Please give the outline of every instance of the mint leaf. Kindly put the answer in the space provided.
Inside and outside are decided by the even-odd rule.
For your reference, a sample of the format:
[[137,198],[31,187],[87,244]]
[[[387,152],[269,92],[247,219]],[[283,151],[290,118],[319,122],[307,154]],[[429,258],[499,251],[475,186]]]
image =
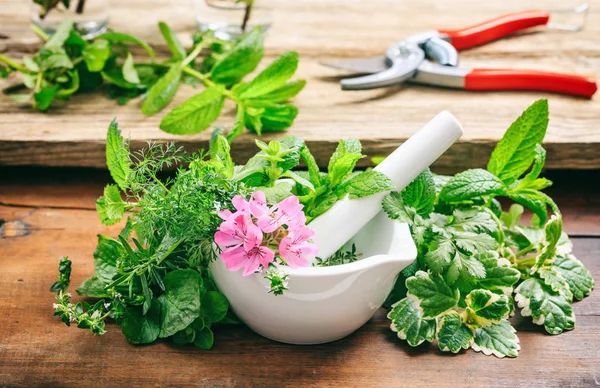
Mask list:
[[130,164],[128,143],[124,140],[118,127],[118,124],[114,119],[109,126],[107,134],[106,147],[106,163],[112,178],[123,191],[127,188],[127,180],[131,170]]
[[39,65],[41,71],[44,72],[48,70],[57,69],[73,69],[73,64],[70,59],[65,50],[61,47],[56,47],[43,47],[36,56],[35,60]]
[[128,34],[117,32],[110,31],[102,34],[95,38],[99,40],[103,39],[111,42],[132,43],[136,44],[143,48],[149,55],[152,61],[154,60],[155,54],[154,50],[144,41],[134,36]]
[[[250,114],[246,115],[246,119],[245,123],[246,127],[260,135],[263,132],[271,132],[280,131],[290,127],[293,123],[298,113],[298,109],[296,106],[288,104],[272,104],[258,110],[254,115]],[[249,108],[246,113],[250,112]]]
[[537,195],[533,194],[513,194],[508,197],[518,203],[528,208],[533,211],[535,215],[540,219],[540,223],[545,223],[548,217],[547,205],[543,198]]
[[73,28],[73,22],[69,18],[65,18],[58,26],[48,41],[43,46],[47,48],[58,47],[62,47],[69,36],[70,32]]
[[534,150],[534,156],[533,165],[531,170],[518,184],[516,190],[517,191],[524,188],[534,188],[530,186],[532,186],[539,176],[542,170],[545,163],[546,157],[546,152],[540,144],[536,144]]
[[87,45],[83,50],[82,55],[87,67],[90,72],[98,72],[102,71],[106,63],[110,56],[111,50],[111,45],[108,41],[102,40],[97,40],[92,43]]
[[115,224],[121,220],[125,211],[125,204],[122,199],[119,189],[116,185],[107,185],[104,190],[104,195],[98,198],[96,202],[96,209],[102,223],[107,226]]
[[423,313],[423,318],[433,318],[455,307],[458,302],[459,294],[458,290],[452,290],[446,283],[442,277],[422,271],[418,271],[415,276],[411,277],[406,280],[407,293],[407,297],[412,300],[419,306]]
[[168,272],[164,278],[166,291],[152,302],[157,303],[160,308],[160,330],[159,337],[162,338],[168,337],[189,326],[200,314],[200,307],[201,305],[200,296],[203,289],[203,283],[199,273],[194,270],[188,269],[180,269]]
[[234,169],[235,165],[231,157],[230,152],[230,146],[228,142],[224,136],[218,135],[213,143],[210,148],[211,159],[217,162],[222,166],[224,175],[229,178],[233,177]]
[[544,282],[547,285],[554,291],[561,295],[570,302],[573,300],[573,295],[570,289],[569,285],[563,276],[557,271],[551,267],[543,266],[536,271],[540,277]]
[[527,109],[509,128],[494,150],[488,163],[487,170],[498,177],[507,185],[513,182],[523,174],[530,166],[535,157],[534,150],[537,144],[541,144],[546,132],[548,121],[548,104],[547,100],[538,100]]
[[201,93],[190,98],[167,114],[162,120],[159,127],[166,132],[176,134],[191,134],[201,132],[210,126],[220,114],[224,104],[224,96],[223,98],[224,88],[218,85],[213,87],[208,88]]
[[468,349],[473,342],[474,336],[473,330],[466,325],[462,320],[461,316],[456,311],[452,311],[443,315],[439,321],[438,326],[439,327],[437,335],[439,348],[443,351],[450,351],[453,353],[457,353],[462,349]]
[[462,202],[474,198],[489,195],[504,195],[506,192],[506,188],[503,182],[497,177],[485,170],[481,169],[471,169],[458,174],[451,178],[441,191],[440,195],[440,199],[445,202]]
[[305,145],[300,151],[300,156],[304,161],[307,167],[310,180],[312,184],[316,187],[320,186],[321,184],[320,169],[309,149]]
[[128,52],[122,68],[123,79],[128,82],[134,84],[139,84],[140,82],[139,76],[134,66],[133,56]]
[[558,334],[566,330],[574,329],[575,323],[575,317],[572,310],[570,302],[561,295],[554,291],[541,280],[534,277],[532,277],[522,282],[515,290],[515,301],[522,310],[521,313],[524,316],[532,316],[534,324],[544,325],[547,332],[551,334]]
[[263,36],[258,26],[251,31],[230,51],[216,63],[212,69],[211,74],[213,81],[221,84],[228,85],[232,84],[240,80],[246,75],[255,70],[263,56]]
[[346,179],[354,169],[357,161],[365,156],[361,153],[362,147],[360,143],[357,139],[349,139],[347,140],[340,140],[336,149],[330,159],[328,166],[328,175],[330,179],[331,187],[335,187]]
[[429,320],[423,319],[421,310],[415,307],[411,299],[405,298],[393,305],[387,316],[392,322],[391,329],[396,332],[399,338],[407,341],[409,345],[414,347],[419,345],[425,341],[431,342],[435,337],[436,329],[436,324],[435,320]]
[[429,167],[420,174],[405,188],[401,192],[404,203],[409,206],[415,209],[418,214],[425,216],[433,211],[436,194],[434,179]]
[[280,103],[284,102],[294,97],[303,89],[306,84],[306,80],[298,80],[289,82],[282,86],[270,92],[251,99],[247,102],[251,105],[265,106],[265,104]]
[[236,115],[234,123],[231,130],[226,137],[228,142],[232,142],[236,138],[243,133],[245,126],[245,122],[244,109],[243,105],[239,104],[236,107]]
[[167,24],[163,22],[159,22],[158,25],[160,31],[168,46],[170,51],[172,52],[173,58],[176,61],[183,60],[187,55],[186,51],[181,43],[177,37],[171,29]]
[[474,342],[471,346],[475,352],[482,352],[486,355],[493,355],[499,358],[507,357],[517,357],[520,349],[519,340],[515,333],[516,331],[507,320],[501,320],[503,321],[488,326],[477,328],[475,331],[475,337]]
[[591,293],[591,291],[594,286],[594,280],[590,272],[585,268],[583,264],[572,255],[568,255],[564,256],[558,256],[551,265],[551,268],[560,273],[567,283],[574,298],[580,300]]
[[283,86],[287,80],[293,76],[298,66],[298,53],[294,52],[286,52],[279,57],[274,61],[246,86],[243,92],[238,97],[242,99],[263,98],[264,95],[274,91]]
[[391,179],[381,172],[370,170],[354,175],[343,183],[338,190],[341,193],[347,193],[350,199],[363,198],[374,194],[391,190],[395,188]]
[[152,115],[162,110],[174,97],[179,87],[182,73],[182,62],[177,62],[172,64],[167,72],[151,87],[146,96],[142,105],[142,113],[146,115]]
[[509,230],[517,226],[518,226],[521,217],[524,211],[523,205],[516,204],[512,204],[510,207],[508,212],[502,212],[500,219]]
[[465,323],[473,328],[489,326],[493,323],[497,323],[508,316],[510,309],[508,299],[506,295],[500,295],[484,289],[478,289],[470,292],[465,299],[467,307],[465,311]]

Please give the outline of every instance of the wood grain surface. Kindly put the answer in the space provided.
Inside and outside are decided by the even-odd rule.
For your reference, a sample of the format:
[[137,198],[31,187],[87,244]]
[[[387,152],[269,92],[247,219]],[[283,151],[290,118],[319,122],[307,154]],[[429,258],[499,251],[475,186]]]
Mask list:
[[[540,8],[554,10],[579,5],[578,1],[507,0],[500,2],[472,2],[467,0],[385,1],[306,0],[302,1],[270,0],[275,10],[275,22],[266,39],[267,61],[287,50],[297,50],[302,57],[297,76],[308,80],[307,88],[295,99],[301,113],[288,133],[305,138],[320,164],[325,165],[339,138],[357,137],[362,141],[368,156],[387,155],[442,109],[450,110],[465,126],[465,136],[436,163],[438,167],[453,171],[464,168],[485,165],[491,149],[511,122],[535,99],[546,97],[550,100],[551,118],[545,146],[548,150],[548,168],[600,168],[600,97],[590,100],[531,92],[468,92],[416,86],[396,87],[371,91],[343,92],[339,89],[340,72],[318,65],[322,60],[382,54],[391,42],[414,33],[436,28],[465,26],[503,13]],[[181,138],[160,132],[158,125],[164,112],[147,118],[141,114],[138,100],[121,107],[102,95],[76,95],[67,103],[44,113],[33,112],[29,107],[18,105],[6,96],[0,96],[0,164],[104,167],[104,140],[106,128],[111,119],[116,117],[136,148],[151,140],[161,141],[174,140],[192,150],[206,146],[209,132]],[[567,72],[590,76],[600,75],[600,0],[592,0],[586,29],[575,34],[541,28],[461,53],[461,63],[466,66],[534,69]],[[167,51],[157,32],[156,23],[160,20],[168,21],[187,44],[195,27],[191,0],[155,1],[129,0],[113,3],[110,25],[115,29],[141,36],[156,46],[160,54]],[[0,52],[14,59],[33,52],[40,44],[28,28],[28,2],[23,0],[0,0],[0,36]],[[242,162],[255,151],[252,135],[248,134],[236,140],[233,148],[238,162]],[[199,91],[184,86],[169,108],[173,107]],[[231,123],[233,119],[230,107],[220,123]],[[16,79],[0,80],[0,86],[11,85]],[[276,138],[282,134],[270,134],[266,139]]]
[[[209,352],[161,341],[148,347],[129,345],[115,324],[108,324],[106,336],[96,338],[86,331],[66,327],[52,313],[53,296],[47,289],[55,281],[58,258],[68,254],[73,261],[73,285],[77,284],[93,273],[92,254],[97,233],[116,235],[120,226],[107,228],[101,225],[93,208],[94,200],[109,179],[105,172],[49,169],[39,170],[0,167],[0,220],[0,310],[0,387],[63,387],[80,386],[101,387],[168,386],[223,387],[410,387],[423,386],[448,387],[590,387],[600,385],[600,294],[597,290],[589,297],[572,305],[578,319],[575,330],[556,336],[547,335],[542,328],[517,315],[511,320],[518,331],[522,349],[517,359],[499,359],[468,351],[455,355],[440,352],[432,344],[411,348],[391,333],[383,308],[361,329],[346,338],[330,344],[311,346],[284,345],[262,338],[243,326],[224,328],[216,332],[216,346]],[[582,230],[578,225],[588,225],[587,237],[574,238],[574,252],[591,271],[596,281],[600,283],[600,204],[595,187],[580,182],[598,182],[598,173],[571,173],[572,186],[566,185],[567,173],[555,173],[550,176],[557,183],[554,195],[565,214],[565,226],[570,233],[577,234]]]

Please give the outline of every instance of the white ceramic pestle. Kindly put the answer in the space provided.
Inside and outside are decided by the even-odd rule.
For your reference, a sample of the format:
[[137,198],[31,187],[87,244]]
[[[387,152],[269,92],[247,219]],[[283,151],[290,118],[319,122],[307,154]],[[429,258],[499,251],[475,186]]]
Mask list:
[[[462,127],[453,115],[446,111],[442,111],[405,142],[374,169],[390,177],[393,182],[397,191],[402,190],[424,170],[428,167],[452,145],[463,133]],[[383,192],[362,199],[342,199],[326,212],[312,221],[308,226],[316,232],[313,241],[319,248],[319,257],[326,258],[333,254],[354,236],[381,211],[381,203],[387,192]]]

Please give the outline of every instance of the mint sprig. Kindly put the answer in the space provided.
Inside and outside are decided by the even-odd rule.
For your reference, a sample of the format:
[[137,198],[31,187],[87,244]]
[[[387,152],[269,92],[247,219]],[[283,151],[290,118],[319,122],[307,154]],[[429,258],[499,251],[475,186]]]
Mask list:
[[[389,217],[409,224],[418,249],[418,259],[402,272],[387,304],[394,303],[388,316],[392,322],[392,329],[412,346],[437,339],[440,350],[455,352],[470,348],[488,355],[516,357],[520,348],[518,338],[507,317],[514,312],[516,302],[523,316],[531,316],[534,323],[542,325],[550,335],[574,328],[575,320],[571,305],[574,299],[580,300],[591,292],[594,282],[590,272],[571,254],[572,245],[563,230],[561,213],[554,201],[540,190],[552,185],[550,181],[540,177],[546,156],[542,143],[548,121],[548,106],[546,100],[540,100],[527,109],[510,127],[493,152],[487,170],[473,169],[451,176],[434,176],[427,170],[401,192],[388,195],[381,204]],[[535,213],[532,226],[519,225],[524,205]],[[504,213],[496,197],[507,197],[516,202]]]
[[[135,97],[142,96],[141,112],[147,115],[158,114],[170,104],[184,83],[204,89],[166,114],[159,127],[166,132],[183,135],[198,133],[207,129],[221,116],[227,99],[232,101],[236,108],[235,120],[224,134],[230,142],[247,128],[256,133],[285,130],[292,125],[298,113],[297,107],[288,102],[302,90],[305,84],[304,80],[290,81],[298,67],[298,53],[287,52],[277,58],[253,79],[247,82],[243,80],[258,67],[264,56],[263,35],[258,26],[234,42],[227,42],[216,38],[210,32],[194,34],[192,47],[187,51],[175,33],[167,24],[160,22],[158,27],[171,53],[170,57],[160,62],[156,60],[154,50],[144,41],[128,34],[110,31],[88,41],[81,37],[70,20],[65,20],[51,37],[41,36],[47,41],[35,56],[23,58],[22,65],[0,54],[0,74],[6,76],[13,71],[21,73],[23,83],[4,90],[19,103],[31,103],[34,108],[44,111],[77,93],[102,89],[108,91],[108,96],[123,104]],[[140,46],[147,52],[148,61],[142,61],[128,48],[132,44]],[[199,59],[200,54],[208,50],[209,54],[203,60]]]

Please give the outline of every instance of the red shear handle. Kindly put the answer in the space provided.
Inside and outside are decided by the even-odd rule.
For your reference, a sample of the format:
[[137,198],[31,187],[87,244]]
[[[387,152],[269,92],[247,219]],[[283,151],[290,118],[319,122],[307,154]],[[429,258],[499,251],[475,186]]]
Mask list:
[[592,97],[597,90],[597,85],[595,79],[580,76],[538,71],[526,70],[496,69],[474,69],[465,76],[465,89],[472,90],[530,90],[543,91],[587,97]]
[[488,21],[475,25],[461,29],[449,30],[451,29],[439,30],[439,32],[448,36],[451,40],[451,44],[458,50],[470,48],[495,40],[522,30],[533,27],[542,25],[546,25],[550,17],[549,11],[524,11],[516,13],[504,15]]

